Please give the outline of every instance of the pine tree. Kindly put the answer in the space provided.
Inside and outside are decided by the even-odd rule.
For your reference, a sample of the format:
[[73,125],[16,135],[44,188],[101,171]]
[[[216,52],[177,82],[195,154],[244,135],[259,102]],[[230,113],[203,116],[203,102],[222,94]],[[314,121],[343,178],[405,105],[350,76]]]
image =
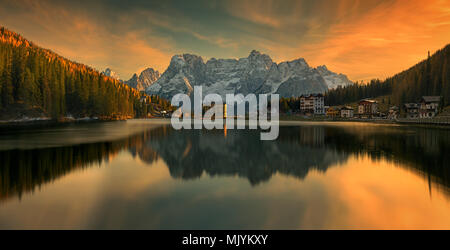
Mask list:
[[[90,67],[70,61],[59,56],[50,51],[40,48],[18,35],[1,27],[0,32],[0,108],[20,102],[29,107],[39,107],[54,118],[58,119],[69,114],[76,117],[93,116],[102,116],[106,118],[115,115],[131,116],[145,114],[149,108],[139,102],[140,98],[145,95],[117,81],[102,75]],[[165,106],[169,105],[167,101],[155,96],[147,99],[152,99],[151,107],[156,103]],[[158,100],[153,103],[153,99]]]
[[14,87],[13,89],[12,68],[12,60],[11,53],[7,53],[5,57],[4,68],[3,72],[1,76],[2,88],[2,101],[3,107],[5,107],[11,104],[14,102],[13,93]]

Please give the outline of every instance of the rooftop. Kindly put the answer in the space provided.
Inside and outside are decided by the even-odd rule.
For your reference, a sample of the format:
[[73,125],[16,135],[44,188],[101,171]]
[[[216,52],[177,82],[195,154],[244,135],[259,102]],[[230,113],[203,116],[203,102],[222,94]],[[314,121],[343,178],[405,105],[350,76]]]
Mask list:
[[303,98],[301,97],[305,98],[318,97],[324,97],[324,95],[319,93],[320,94],[314,94],[302,95],[299,97]]
[[419,104],[415,103],[405,103],[404,106],[406,108],[419,108]]
[[422,101],[429,102],[440,102],[441,97],[439,96],[423,96],[422,99]]
[[364,99],[359,101],[361,102],[359,103],[363,102],[376,103],[378,102],[376,100],[368,99]]

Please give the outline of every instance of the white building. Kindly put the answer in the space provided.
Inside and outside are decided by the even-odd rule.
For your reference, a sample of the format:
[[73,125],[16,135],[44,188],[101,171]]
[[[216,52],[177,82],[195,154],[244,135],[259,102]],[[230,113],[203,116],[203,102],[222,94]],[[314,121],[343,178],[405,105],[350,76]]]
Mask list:
[[321,115],[325,114],[324,96],[321,94],[313,94],[309,95],[302,95],[300,98],[300,111],[307,114],[312,114]]

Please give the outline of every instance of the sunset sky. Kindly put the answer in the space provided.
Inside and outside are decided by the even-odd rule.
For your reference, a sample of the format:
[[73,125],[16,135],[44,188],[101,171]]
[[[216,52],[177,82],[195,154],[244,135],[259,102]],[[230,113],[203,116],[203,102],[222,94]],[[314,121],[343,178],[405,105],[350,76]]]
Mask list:
[[247,57],[251,50],[256,49],[271,56],[274,61],[279,62],[303,57],[312,66],[327,65],[330,70],[348,75],[351,80],[365,80],[373,78],[384,78],[408,68],[426,57],[428,51],[434,52],[450,42],[450,0],[323,0],[273,1],[269,0],[203,1],[126,1],[114,0],[90,1],[0,0],[0,25],[19,33],[43,47],[51,49],[65,57],[94,67],[101,71],[110,66],[123,79],[129,79],[132,74],[150,66],[162,72],[167,68],[172,55],[186,53],[201,55],[205,58],[234,58]]

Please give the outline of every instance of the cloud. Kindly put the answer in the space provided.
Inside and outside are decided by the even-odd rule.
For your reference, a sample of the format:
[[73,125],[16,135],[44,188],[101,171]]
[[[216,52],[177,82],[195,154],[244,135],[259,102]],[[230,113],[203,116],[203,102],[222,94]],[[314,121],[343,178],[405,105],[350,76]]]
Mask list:
[[381,4],[360,16],[357,21],[349,22],[345,21],[332,25],[326,38],[322,42],[314,44],[305,44],[300,47],[302,51],[307,51],[306,56],[311,57],[314,63],[326,62],[343,72],[347,72],[354,79],[368,79],[377,77],[382,78],[390,76],[412,66],[427,56],[427,51],[434,51],[446,45],[450,40],[449,26],[440,25],[450,20],[448,12],[443,11],[450,3],[436,0],[426,1],[400,1]]
[[388,77],[413,65],[426,57],[428,51],[434,51],[443,47],[450,41],[450,2],[442,0],[423,1],[419,0],[350,0],[328,1],[289,0],[281,1],[268,0],[192,1],[133,1],[125,3],[121,1],[103,0],[93,2],[35,1],[24,0],[14,1],[0,0],[0,23],[43,46],[54,50],[62,55],[100,69],[111,67],[125,79],[137,70],[150,66],[164,72],[173,54],[192,53],[207,57],[244,57],[254,48],[270,55],[278,62],[303,57],[313,66],[326,64],[333,71],[345,73],[353,80]]
[[203,34],[192,27],[199,27],[192,20],[187,17],[181,15],[177,15],[177,18],[173,18],[172,16],[161,14],[151,10],[140,10],[139,14],[147,19],[149,23],[158,27],[174,32],[195,37],[196,39],[210,43],[222,48],[236,48],[240,45],[231,39],[226,38],[217,35]]
[[408,1],[402,0],[372,1],[344,0],[342,1],[287,1],[266,1],[262,2],[248,1],[231,2],[227,9],[231,15],[249,22],[235,26],[251,35],[244,39],[244,43],[251,44],[269,54],[279,61],[303,57],[313,65],[327,64],[332,70],[348,74],[352,80],[367,80],[373,78],[385,78],[410,67],[426,57],[429,50],[434,51],[443,47],[450,41],[450,2],[438,0],[424,1]]
[[144,29],[133,26],[132,20],[127,20],[126,14],[122,15],[118,13],[116,17],[120,22],[120,26],[115,26],[110,23],[106,23],[91,13],[86,12],[82,9],[69,9],[64,5],[59,5],[44,1],[18,1],[11,4],[6,8],[0,8],[1,22],[14,31],[18,32],[43,47],[48,48],[69,59],[93,66],[101,71],[106,67],[112,67],[123,79],[127,79],[138,69],[151,66],[160,71],[165,70],[169,62],[172,48],[170,38],[153,35],[151,28]]

